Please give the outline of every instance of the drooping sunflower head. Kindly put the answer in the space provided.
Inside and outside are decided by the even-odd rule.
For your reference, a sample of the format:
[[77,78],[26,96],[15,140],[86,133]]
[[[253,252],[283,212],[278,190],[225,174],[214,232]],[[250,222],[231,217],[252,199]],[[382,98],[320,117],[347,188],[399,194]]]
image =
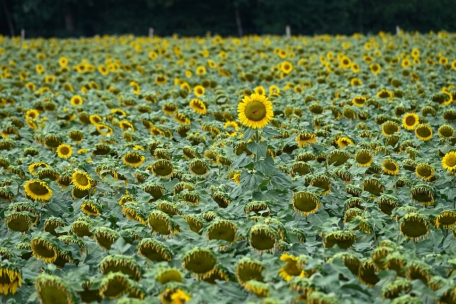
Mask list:
[[283,253],[280,258],[281,261],[286,263],[279,271],[279,276],[281,276],[284,280],[288,282],[289,281],[294,277],[304,277],[305,273],[305,272],[302,268],[302,264],[299,260],[299,258],[289,254],[285,253]]
[[169,282],[182,282],[183,280],[183,276],[181,272],[181,271],[176,268],[164,268],[159,271],[157,275],[156,280],[160,282],[161,284],[165,284]]
[[3,186],[4,187],[0,187],[0,201],[10,202],[11,201],[14,199],[14,194],[8,188]]
[[419,124],[415,129],[415,136],[419,139],[423,141],[428,141],[433,138],[432,137],[433,133],[432,132],[432,128],[427,124]]
[[206,236],[208,240],[222,240],[231,243],[233,242],[236,236],[237,230],[238,229],[235,224],[228,220],[219,220],[212,222],[207,231],[207,232]]
[[91,182],[92,180],[88,174],[88,173],[81,171],[76,171],[72,174],[71,179],[75,187],[80,190],[88,190],[92,187]]
[[10,294],[14,295],[17,291],[17,287],[22,287],[22,278],[20,268],[15,264],[8,261],[0,261],[0,294],[6,295]]
[[391,216],[392,212],[396,207],[400,205],[400,201],[394,196],[385,194],[380,196],[377,202],[378,205],[381,212],[390,216]]
[[150,238],[145,238],[139,243],[138,248],[138,254],[152,261],[160,262],[161,261],[172,261],[172,253],[168,247],[160,241]]
[[129,291],[131,281],[128,277],[128,275],[126,275],[121,272],[111,272],[105,276],[101,282],[100,295],[104,297],[108,297],[111,299],[115,299],[121,296]]
[[434,201],[435,193],[432,187],[429,186],[424,184],[419,184],[412,187],[411,192],[411,197],[416,201],[425,205],[430,205],[434,204]]
[[35,237],[31,242],[30,244],[32,251],[33,256],[37,259],[43,260],[44,262],[49,263],[56,261],[58,254],[58,249],[56,245],[48,239],[44,237]]
[[374,158],[372,154],[369,150],[365,149],[362,149],[358,151],[355,156],[355,159],[359,167],[360,166],[369,167],[372,163],[374,160]]
[[101,213],[102,208],[101,207],[99,204],[93,201],[86,201],[81,204],[81,211],[87,215],[90,216],[99,216]]
[[193,111],[194,111],[198,114],[203,115],[205,115],[207,111],[206,104],[205,106],[204,102],[199,99],[195,98],[196,99],[192,99],[189,104]]
[[355,143],[350,138],[346,137],[341,137],[337,139],[336,143],[339,148],[344,148],[350,145],[352,145]]
[[252,201],[248,203],[247,203],[244,208],[244,212],[247,216],[253,212],[256,216],[261,216],[266,217],[270,215],[270,209],[267,202],[263,201]]
[[120,236],[116,231],[107,227],[99,227],[94,230],[93,235],[98,245],[104,249],[109,250],[110,250],[111,246]]
[[385,299],[392,299],[396,298],[402,293],[409,293],[412,289],[412,285],[410,281],[405,279],[396,279],[396,280],[382,287],[382,297]]
[[245,96],[238,106],[238,111],[239,119],[241,123],[251,128],[257,129],[258,128],[264,128],[270,121],[274,116],[272,108],[272,104],[265,95],[261,95],[254,93],[249,96]]
[[38,200],[43,202],[44,203],[47,201],[52,197],[53,193],[49,186],[44,181],[36,180],[30,180],[25,183],[24,187],[24,191],[27,197],[28,197],[34,200]]
[[428,220],[422,215],[418,213],[409,213],[400,219],[399,223],[400,233],[407,238],[417,242],[418,241],[427,237],[430,231],[430,226]]
[[40,168],[47,168],[51,167],[46,163],[44,162],[37,162],[32,164],[28,167],[30,174],[35,175],[36,175],[36,173],[35,171]]
[[389,136],[395,133],[400,131],[400,127],[399,126],[396,122],[390,121],[386,121],[386,122],[382,124],[382,134],[385,136]]
[[216,259],[213,253],[209,249],[196,247],[185,254],[182,259],[182,266],[189,271],[193,272],[195,275],[199,276],[207,273],[215,267],[216,263]]
[[320,206],[320,202],[319,198],[315,195],[309,192],[298,192],[294,194],[292,201],[293,209],[297,212],[306,216],[309,214],[313,214],[314,213],[318,210]]
[[295,140],[299,147],[304,147],[309,144],[315,143],[317,141],[317,137],[315,134],[308,132],[303,132],[296,136]]
[[432,271],[430,266],[424,262],[419,260],[412,260],[407,263],[406,276],[406,278],[410,280],[410,281],[417,280],[417,279],[422,281],[425,285],[427,285],[432,276]]
[[107,256],[100,262],[99,269],[101,273],[105,275],[109,273],[120,272],[126,275],[131,279],[137,281],[141,280],[141,271],[139,266],[133,257],[125,256],[116,254]]
[[144,156],[137,152],[128,152],[123,156],[123,160],[125,164],[134,168],[135,168],[143,164],[145,160],[145,156]]
[[403,116],[402,120],[402,124],[405,129],[410,130],[414,130],[415,128],[419,123],[420,122],[419,117],[417,114],[413,113],[407,113]]
[[439,127],[438,132],[439,137],[444,138],[450,138],[454,136],[455,135],[455,131],[453,127],[450,125],[449,125],[446,124]]
[[427,164],[423,163],[419,164],[418,164],[415,169],[416,176],[419,178],[421,178],[426,181],[430,181],[433,177],[434,179],[434,171],[435,171],[433,167]]
[[41,303],[46,304],[58,303],[67,304],[73,304],[77,302],[74,292],[66,284],[61,278],[56,276],[43,273],[39,275],[35,282],[35,288],[39,299]]
[[90,237],[92,234],[90,231],[92,227],[92,224],[87,220],[81,218],[74,221],[71,226],[71,231],[79,237],[83,237],[86,236]]
[[19,212],[14,211],[7,214],[5,219],[5,223],[8,229],[12,231],[22,232],[23,233],[27,231],[31,228],[32,224],[32,219],[33,215],[29,212],[25,211]]
[[172,236],[174,229],[174,224],[170,217],[165,213],[156,209],[149,214],[148,219],[147,221],[149,226],[154,233],[159,233],[164,236]]
[[326,195],[330,193],[331,191],[331,180],[328,176],[324,174],[319,174],[321,175],[318,175],[311,177],[310,186],[319,188],[322,190],[321,194],[324,195]]
[[356,240],[356,234],[350,231],[333,231],[335,232],[328,233],[324,238],[324,246],[327,248],[331,248],[335,245],[339,245],[338,246],[343,249],[346,249],[352,246]]
[[367,98],[363,96],[355,96],[352,100],[353,105],[360,107],[364,106],[364,105],[366,102]]
[[209,167],[203,160],[199,159],[193,159],[190,163],[189,167],[189,171],[195,176],[202,178],[204,178],[209,172]]
[[380,196],[382,192],[386,191],[385,190],[385,186],[381,183],[381,181],[375,178],[369,178],[363,181],[363,191],[366,191],[370,193],[375,196]]
[[161,159],[162,160],[157,160],[154,164],[146,168],[149,170],[155,175],[161,178],[167,178],[171,177],[174,171],[174,167],[172,163],[171,162],[167,160]]
[[384,174],[391,175],[398,175],[399,173],[399,165],[392,159],[385,159],[382,163],[382,167]]
[[252,280],[263,281],[263,277],[262,272],[265,268],[261,262],[257,260],[246,257],[242,257],[236,264],[235,270],[235,274],[239,284],[244,285],[248,281]]
[[444,229],[453,229],[456,225],[456,211],[452,210],[445,210],[447,211],[443,211],[437,216],[436,220],[435,225],[438,229],[440,226]]
[[372,259],[368,259],[361,263],[358,273],[358,277],[362,283],[372,287],[373,286],[377,284],[380,280],[376,273],[376,269]]
[[257,297],[262,298],[268,297],[270,294],[270,289],[268,284],[264,283],[254,280],[249,280],[243,285],[246,291],[257,296]]
[[249,232],[249,243],[251,247],[260,252],[273,252],[277,244],[280,239],[278,232],[273,228],[263,223],[252,226]]

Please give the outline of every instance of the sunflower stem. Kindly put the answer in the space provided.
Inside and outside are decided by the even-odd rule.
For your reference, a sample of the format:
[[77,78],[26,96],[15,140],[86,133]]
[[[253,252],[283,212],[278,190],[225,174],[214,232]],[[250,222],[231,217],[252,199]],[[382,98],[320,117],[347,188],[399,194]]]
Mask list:
[[[259,143],[259,129],[256,129],[255,134],[255,142],[258,143]],[[255,153],[255,163],[258,162],[259,158],[257,153]]]

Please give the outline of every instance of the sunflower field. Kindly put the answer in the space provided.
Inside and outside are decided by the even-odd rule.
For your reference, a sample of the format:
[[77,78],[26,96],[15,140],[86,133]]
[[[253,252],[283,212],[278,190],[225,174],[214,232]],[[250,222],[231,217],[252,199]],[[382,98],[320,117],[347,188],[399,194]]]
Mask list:
[[0,303],[287,303],[456,303],[456,108],[456,34],[446,32],[382,34],[373,35],[295,37],[251,36],[241,38],[203,37],[161,37],[109,36],[75,39],[26,39],[0,37],[0,241]]

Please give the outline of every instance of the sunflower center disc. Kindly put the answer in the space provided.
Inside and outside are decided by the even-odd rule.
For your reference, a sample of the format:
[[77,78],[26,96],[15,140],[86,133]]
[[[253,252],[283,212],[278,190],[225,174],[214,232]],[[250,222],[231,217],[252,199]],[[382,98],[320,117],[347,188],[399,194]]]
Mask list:
[[451,156],[448,156],[446,160],[446,164],[450,167],[454,167],[456,164],[456,157],[449,155]]
[[415,124],[415,118],[412,116],[410,116],[406,118],[406,124],[410,126]]
[[254,121],[260,121],[266,117],[266,107],[262,102],[256,101],[254,101],[247,104],[245,110],[245,114],[248,119]]

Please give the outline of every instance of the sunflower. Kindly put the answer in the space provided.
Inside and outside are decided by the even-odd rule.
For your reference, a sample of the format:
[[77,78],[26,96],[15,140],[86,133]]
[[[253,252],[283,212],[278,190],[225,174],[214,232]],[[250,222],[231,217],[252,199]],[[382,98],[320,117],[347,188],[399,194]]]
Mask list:
[[378,64],[374,63],[369,66],[370,71],[374,74],[377,75],[379,74],[381,70],[381,66]]
[[197,247],[184,254],[182,261],[182,267],[194,273],[197,277],[207,273],[215,267],[216,263],[216,259],[214,255],[211,250],[204,248]]
[[298,192],[294,194],[292,201],[293,209],[297,212],[302,214],[306,216],[309,214],[313,214],[314,213],[319,209],[320,205],[320,201],[317,196],[309,192]]
[[423,141],[429,141],[432,137],[432,129],[429,125],[425,124],[419,124],[415,129],[415,134],[417,138]]
[[34,200],[39,200],[43,202],[43,203],[47,201],[52,197],[53,193],[52,191],[46,183],[46,182],[38,180],[30,180],[25,183],[24,188],[24,189],[26,196]]
[[83,104],[83,100],[81,96],[77,95],[76,95],[74,96],[70,99],[70,101],[72,106],[77,107],[75,106],[81,105]]
[[285,253],[280,256],[280,260],[283,262],[286,262],[286,265],[282,267],[279,271],[279,276],[281,276],[284,280],[288,282],[289,281],[294,277],[303,277],[305,276],[305,272],[302,268],[301,263],[299,260],[299,258],[289,254]]
[[88,201],[86,201],[81,204],[81,211],[87,215],[90,216],[99,216],[101,212],[101,206],[98,204],[94,202]]
[[174,224],[169,215],[163,212],[158,210],[153,210],[149,215],[147,221],[150,228],[154,233],[158,233],[166,237],[171,237],[173,234],[174,228]]
[[161,159],[162,160],[158,160],[152,164],[153,165],[147,167],[147,170],[149,170],[155,175],[161,178],[168,178],[172,176],[174,171],[174,167],[171,162],[167,160]]
[[394,160],[390,159],[385,159],[382,163],[382,167],[384,174],[391,175],[398,175],[399,173],[399,166]]
[[407,238],[412,240],[416,242],[423,239],[427,237],[430,231],[430,226],[428,221],[423,215],[416,213],[409,213],[400,219],[399,224],[400,233]]
[[299,147],[304,147],[309,144],[315,143],[317,141],[317,137],[315,134],[306,132],[303,132],[296,136],[295,140]]
[[30,244],[32,252],[33,255],[38,259],[42,260],[47,263],[51,263],[55,261],[57,258],[58,254],[58,250],[55,245],[48,240],[48,239],[41,237],[35,237],[31,242]]
[[288,74],[293,70],[293,66],[289,61],[285,61],[280,64],[280,68],[283,73]]
[[249,235],[249,243],[251,247],[259,251],[260,252],[264,252],[273,251],[277,245],[278,240],[279,241],[280,237],[276,230],[265,224],[257,224],[250,228]]
[[413,113],[408,113],[403,116],[402,123],[403,127],[408,130],[414,130],[415,128],[419,123],[419,117],[417,114]]
[[205,93],[205,88],[203,86],[199,85],[195,86],[193,91],[196,96],[199,97],[203,96]]
[[58,157],[66,159],[67,158],[71,157],[73,151],[71,146],[67,144],[61,144],[57,147],[57,151]]
[[244,285],[245,290],[255,295],[259,298],[264,298],[269,296],[270,294],[270,288],[268,284],[256,281],[257,280],[251,280],[247,282]]
[[123,157],[124,164],[134,168],[138,167],[143,164],[145,160],[145,156],[142,155],[136,152],[127,152]]
[[331,248],[335,245],[336,245],[342,249],[347,249],[351,247],[354,243],[356,240],[356,234],[350,231],[335,231],[330,233],[329,233],[324,236],[324,247],[327,248]]
[[242,124],[255,129],[260,128],[264,128],[269,122],[273,118],[272,103],[268,100],[266,96],[260,95],[254,93],[250,96],[245,96],[242,101],[238,104],[238,108],[239,118]]
[[165,284],[169,282],[182,282],[183,280],[183,276],[181,272],[181,271],[176,268],[165,268],[161,270],[160,270],[156,277],[156,280],[162,284]]
[[354,143],[350,138],[346,137],[340,137],[336,142],[339,148],[344,148],[350,145],[353,145]]
[[447,230],[456,227],[456,211],[452,210],[448,210],[441,212],[437,217],[435,223],[435,225],[438,229],[441,225],[442,228]]
[[454,128],[450,125],[443,125],[439,127],[438,132],[439,137],[444,138],[450,138],[454,136],[455,134]]
[[206,109],[206,105],[199,99],[195,99],[197,98],[190,100],[190,107],[197,113],[201,115],[205,115],[207,111]]
[[372,163],[374,160],[374,158],[372,154],[369,150],[365,149],[361,149],[363,150],[359,150],[355,155],[355,159],[357,163],[358,166],[367,167],[369,167]]
[[442,159],[442,167],[448,171],[449,172],[453,172],[456,168],[456,153],[455,151],[451,151],[447,153],[446,153]]
[[421,164],[418,164],[415,169],[416,176],[419,178],[421,178],[426,181],[430,181],[433,177],[434,179],[434,171],[435,171],[433,167],[427,164],[423,164],[425,163]]
[[160,262],[161,261],[172,261],[172,253],[165,244],[157,240],[150,238],[146,238],[141,240],[138,246],[138,254],[152,261]]
[[139,281],[141,278],[141,270],[138,264],[134,258],[117,254],[109,255],[103,258],[99,265],[99,269],[101,273],[105,275],[109,273],[113,273],[120,272],[128,276],[132,280]]
[[10,294],[10,293],[14,295],[17,291],[17,287],[22,287],[22,278],[20,268],[17,267],[17,265],[8,261],[2,261],[0,264],[0,294],[6,295]]
[[92,187],[91,183],[92,179],[90,177],[86,172],[80,171],[76,171],[72,174],[71,179],[76,188],[80,190],[88,190]]
[[191,300],[191,296],[187,293],[181,289],[178,289],[172,293],[170,297],[171,299],[171,303],[182,304],[183,304]]
[[400,131],[400,128],[398,124],[392,121],[386,121],[386,122],[382,124],[382,134],[385,136],[389,136],[395,133]]
[[355,96],[352,100],[353,105],[360,107],[364,106],[364,105],[366,102],[367,98],[363,96]]
[[113,134],[113,129],[109,126],[105,124],[99,123],[95,125],[97,130],[101,135],[109,137],[110,136]]
[[70,304],[74,304],[77,302],[76,297],[73,292],[60,277],[43,273],[38,276],[35,282],[35,287],[37,296],[42,304],[51,304],[55,303]]
[[127,131],[129,131],[133,133],[135,130],[133,124],[126,120],[123,120],[119,122],[119,126],[122,130]]
[[166,82],[167,84],[168,78],[166,76],[162,75],[157,75],[155,78],[155,83],[160,86],[161,85],[165,84]]
[[131,282],[127,275],[120,272],[111,272],[105,276],[101,282],[100,293],[101,296],[107,297],[110,299],[115,299],[120,297],[124,294],[128,292],[130,288]]

